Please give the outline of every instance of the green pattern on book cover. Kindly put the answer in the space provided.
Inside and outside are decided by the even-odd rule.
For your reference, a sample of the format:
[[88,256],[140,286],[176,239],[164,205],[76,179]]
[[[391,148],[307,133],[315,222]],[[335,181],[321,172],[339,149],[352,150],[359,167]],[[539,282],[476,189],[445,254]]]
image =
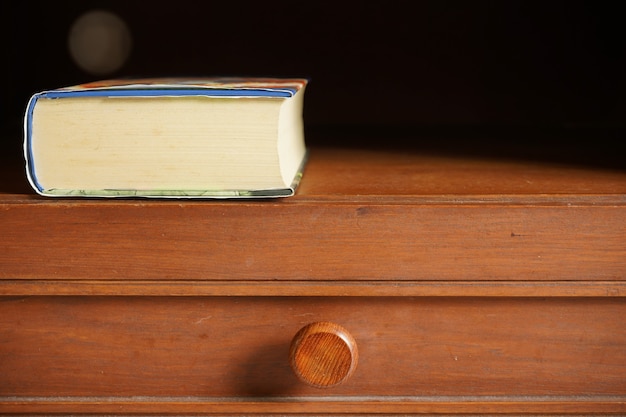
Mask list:
[[302,178],[304,168],[308,159],[308,152],[307,152],[295,177],[290,187],[273,189],[247,190],[162,190],[111,189],[93,190],[46,189],[41,191],[42,195],[50,196],[71,197],[143,197],[166,198],[261,198],[287,197],[294,195],[295,191],[299,185]]
[[229,198],[246,198],[244,197],[254,198],[290,196],[294,193],[294,188],[284,188],[280,189],[256,190],[133,190],[118,189],[86,190],[50,189],[43,190],[42,194],[51,196],[84,197],[167,197],[212,198],[220,197]]

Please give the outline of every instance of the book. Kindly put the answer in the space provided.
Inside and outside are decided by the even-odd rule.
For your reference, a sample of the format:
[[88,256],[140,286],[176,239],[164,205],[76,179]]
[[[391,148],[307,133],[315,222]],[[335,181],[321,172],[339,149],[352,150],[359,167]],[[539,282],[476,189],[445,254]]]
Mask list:
[[28,102],[24,119],[24,153],[28,180],[35,191],[44,196],[196,198],[247,198],[284,197],[293,195],[300,180],[306,160],[303,114],[303,97],[307,79],[259,78],[219,78],[186,78],[113,79],[44,91],[34,94]]

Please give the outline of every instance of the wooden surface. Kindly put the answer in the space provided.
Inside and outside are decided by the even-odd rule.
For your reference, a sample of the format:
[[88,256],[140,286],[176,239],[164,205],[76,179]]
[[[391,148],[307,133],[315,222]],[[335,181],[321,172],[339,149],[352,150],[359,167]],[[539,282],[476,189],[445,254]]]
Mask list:
[[330,388],[345,382],[353,373],[358,363],[358,347],[356,342],[349,331],[336,323],[326,321],[309,323],[298,331],[290,343],[289,357],[290,365],[295,374],[304,382],[319,388]]
[[[486,155],[314,146],[301,186],[294,198],[266,201],[229,201],[50,199],[35,196],[25,185],[22,167],[5,166],[0,203],[0,414],[278,414],[499,414],[626,414],[626,171],[617,167],[527,158],[494,158]],[[345,327],[359,344],[359,366],[345,383],[324,391],[300,382],[289,365],[289,344],[300,328],[315,321],[330,321]]]
[[24,193],[4,193],[0,198],[3,217],[0,227],[0,276],[4,292],[14,294],[34,280],[46,280],[45,291],[64,293],[88,284],[94,292],[103,291],[94,285],[98,279],[108,286],[117,281],[119,292],[129,291],[133,281],[227,281],[239,280],[264,282],[373,281],[506,281],[613,282],[611,289],[621,288],[626,265],[626,171],[486,159],[466,159],[410,153],[312,148],[310,160],[296,197],[269,201],[183,201],[47,199]]
[[[626,330],[624,298],[547,298],[369,297],[20,297],[4,299],[0,304],[0,362],[4,378],[0,388],[0,410],[19,410],[9,404],[22,401],[22,410],[37,410],[40,402],[57,408],[56,401],[70,402],[76,410],[96,409],[104,413],[115,412],[118,402],[136,402],[128,409],[158,408],[158,403],[187,400],[179,410],[195,410],[193,402],[223,399],[225,405],[207,410],[250,410],[243,405],[236,407],[236,398],[273,404],[301,400],[320,412],[336,412],[344,401],[351,405],[363,400],[360,411],[375,413],[381,409],[371,402],[401,403],[396,411],[421,410],[496,410],[483,403],[518,402],[517,407],[509,404],[502,410],[538,410],[540,404],[547,404],[547,410],[590,410],[590,404],[603,404],[597,410],[626,411]],[[289,364],[290,340],[307,323],[332,320],[349,330],[359,347],[359,364],[351,378],[339,386],[321,390],[298,381]],[[551,402],[570,403],[558,408]],[[475,402],[473,408],[463,403]]]

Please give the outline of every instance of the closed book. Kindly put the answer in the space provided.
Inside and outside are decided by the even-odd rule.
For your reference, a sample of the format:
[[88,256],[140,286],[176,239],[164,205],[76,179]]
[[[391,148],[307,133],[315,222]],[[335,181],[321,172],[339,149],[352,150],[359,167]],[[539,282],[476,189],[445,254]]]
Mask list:
[[131,79],[106,80],[40,92],[32,96],[26,109],[24,149],[28,179],[35,191],[43,196],[226,198],[280,197],[293,195],[299,182],[306,160],[303,115],[303,95],[308,80],[273,78],[221,78],[187,78]]

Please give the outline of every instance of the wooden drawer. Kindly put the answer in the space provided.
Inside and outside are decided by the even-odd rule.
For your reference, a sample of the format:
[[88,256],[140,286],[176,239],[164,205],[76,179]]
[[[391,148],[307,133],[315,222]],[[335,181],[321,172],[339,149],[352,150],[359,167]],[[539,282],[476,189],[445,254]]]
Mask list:
[[[626,298],[557,297],[139,297],[38,296],[1,298],[0,308],[0,412],[127,413],[307,413],[359,412],[368,413],[477,412],[565,412],[569,411],[626,413]],[[325,389],[311,387],[298,380],[289,366],[289,346],[294,335],[302,326],[315,321],[333,321],[345,327],[356,340],[360,358],[355,373],[343,385]]]
[[[626,175],[624,171],[528,161],[455,156],[422,151],[314,148],[297,195],[282,201],[148,201],[140,200],[42,199],[14,186],[0,198],[0,414],[203,415],[405,415],[409,414],[546,415],[626,414]],[[354,374],[342,385],[323,390],[301,383],[289,365],[291,339],[306,324],[327,320],[345,327],[356,340],[360,357]],[[7,178],[22,178],[22,166]]]

